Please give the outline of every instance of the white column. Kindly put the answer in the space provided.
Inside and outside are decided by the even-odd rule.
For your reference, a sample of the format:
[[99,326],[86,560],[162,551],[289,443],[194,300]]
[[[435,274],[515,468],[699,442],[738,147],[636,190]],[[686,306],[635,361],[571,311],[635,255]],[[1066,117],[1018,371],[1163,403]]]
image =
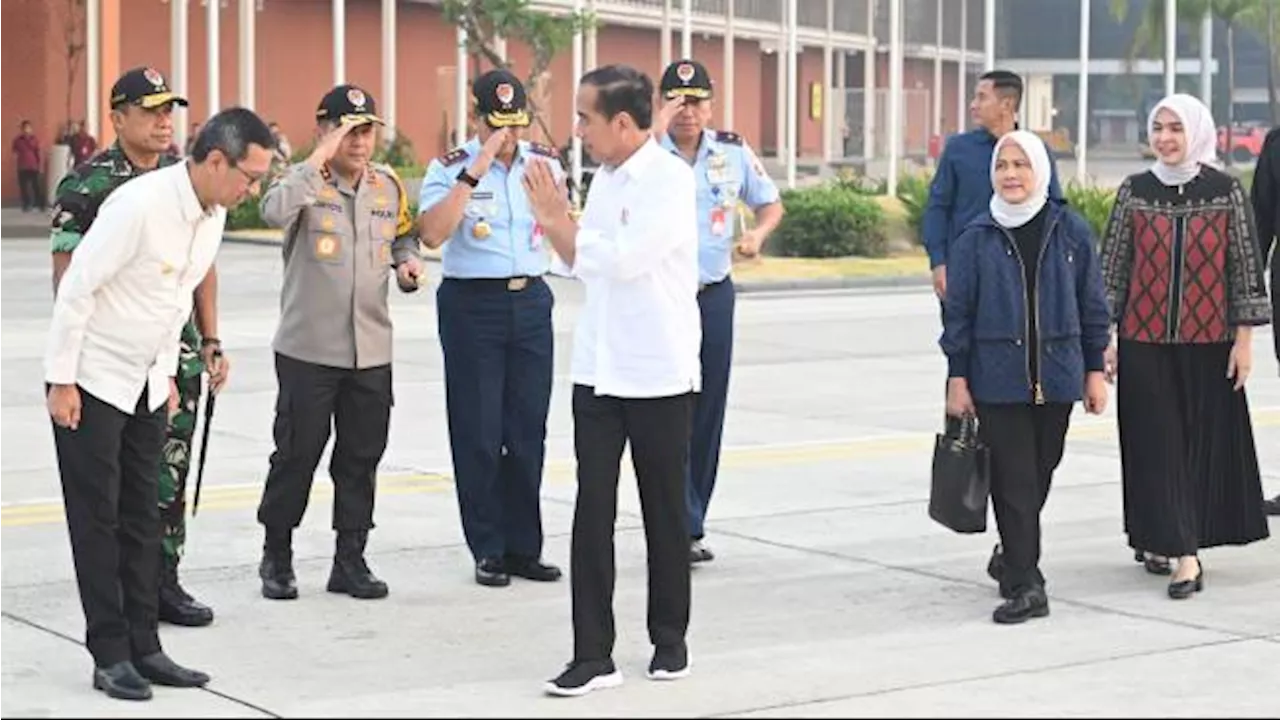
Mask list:
[[1164,10],[1165,14],[1165,51],[1164,55],[1165,61],[1165,95],[1171,95],[1176,92],[1176,50],[1177,28],[1177,0],[1165,0]]
[[863,96],[863,156],[865,161],[871,161],[875,156],[875,139],[874,130],[876,123],[876,97],[877,79],[876,74],[877,44],[875,36],[876,21],[875,17],[877,2],[868,0],[866,4],[867,14],[868,42],[864,57]]
[[1200,92],[1202,101],[1209,107],[1213,107],[1212,83],[1213,51],[1213,16],[1211,11],[1206,11],[1201,23],[1200,52]]
[[[580,27],[574,34],[572,44],[572,82],[575,87],[584,73],[584,37]],[[580,187],[582,176],[582,148],[581,139],[576,131],[571,134],[571,171],[574,188]],[[583,11],[583,0],[573,0],[573,12],[579,16]],[[577,122],[576,110],[569,116],[571,129]]]
[[86,0],[85,44],[87,65],[86,88],[86,130],[96,138],[102,138],[102,127],[100,121],[100,79],[101,69],[100,65],[101,51],[100,0]]
[[844,138],[844,132],[845,126],[848,121],[848,61],[849,53],[845,50],[837,50],[835,56],[835,87],[832,94],[832,98],[828,105],[828,112],[836,113],[832,120],[834,152],[836,158],[844,160],[847,156],[847,144]]
[[211,117],[219,111],[221,105],[220,82],[220,3],[216,1],[211,1],[206,3],[206,20],[207,38],[206,42],[207,56],[206,62],[207,68],[207,91],[208,105],[206,117]]
[[467,32],[459,25],[456,30],[456,40],[455,105],[455,145],[461,145],[467,141],[468,112],[469,102]]
[[823,59],[824,67],[822,85],[822,100],[821,104],[823,136],[823,150],[824,162],[829,163],[834,160],[835,134],[837,127],[834,122],[835,118],[833,105],[834,87],[836,80],[833,66],[835,53],[834,44],[834,22],[835,0],[826,0],[827,34],[823,49]]
[[[587,29],[585,40],[585,65],[588,70],[597,68],[599,65],[598,50],[598,29],[594,24]],[[594,15],[596,11],[596,4],[597,0],[588,0],[587,5],[588,11]],[[574,80],[575,84],[579,78],[575,78]],[[574,120],[576,124],[576,116]]]
[[932,134],[941,135],[942,111],[943,76],[942,48],[943,44],[943,0],[935,0],[936,12],[934,78],[931,104],[932,118]]
[[663,3],[661,29],[660,48],[661,62],[662,68],[658,75],[660,75],[672,61],[672,45],[671,41],[672,25],[672,4],[673,0],[664,0]]
[[681,45],[681,52],[682,58],[690,59],[693,57],[692,36],[692,10],[693,0],[683,0],[682,36]]
[[736,12],[735,0],[727,0],[726,7],[726,33],[724,39],[724,70],[720,95],[722,104],[724,128],[729,129],[734,128],[735,90],[736,32],[735,16]]
[[[778,160],[783,161],[786,157],[787,123],[786,100],[788,71],[787,73],[787,45],[784,26],[784,33],[780,41],[776,55],[777,59],[776,84],[777,90],[777,99],[775,111],[776,121],[776,146],[778,150]],[[785,0],[782,4],[785,11],[789,0]]]
[[[171,57],[168,78],[171,89],[189,98],[188,58],[189,50],[189,27],[188,0],[170,0],[171,26],[170,30],[171,44]],[[174,111],[174,144],[180,148],[185,148],[189,123],[187,109],[175,104]]]
[[1080,41],[1079,56],[1080,68],[1079,81],[1078,122],[1076,149],[1076,161],[1077,179],[1083,184],[1087,178],[1087,150],[1089,119],[1089,81],[1091,0],[1081,0],[1080,15]]
[[787,134],[787,186],[793,189],[796,185],[796,162],[798,154],[798,83],[799,79],[798,66],[799,62],[798,31],[798,0],[789,0],[787,4],[788,17],[787,40],[787,101],[786,106]]
[[[333,60],[334,86],[346,83],[345,22],[345,0],[332,0],[332,54]],[[217,3],[211,0],[211,4]]]
[[992,71],[995,66],[995,31],[996,25],[995,0],[984,0],[984,71]]
[[899,171],[899,163],[902,140],[902,95],[903,73],[902,20],[902,0],[889,0],[890,9],[889,30],[890,63],[888,97],[889,104],[888,113],[888,164],[887,194],[891,197],[896,196]]
[[387,139],[393,139],[397,133],[397,27],[396,0],[382,0],[381,9],[381,102],[380,107],[382,115],[387,124]]
[[251,109],[255,109],[256,99],[256,22],[257,0],[239,0],[238,33],[238,68],[239,102],[241,106]]
[[968,8],[969,0],[960,0],[961,5],[960,46],[960,59],[957,65],[958,76],[957,85],[957,132],[962,132],[967,128],[968,108],[967,86],[968,46]]

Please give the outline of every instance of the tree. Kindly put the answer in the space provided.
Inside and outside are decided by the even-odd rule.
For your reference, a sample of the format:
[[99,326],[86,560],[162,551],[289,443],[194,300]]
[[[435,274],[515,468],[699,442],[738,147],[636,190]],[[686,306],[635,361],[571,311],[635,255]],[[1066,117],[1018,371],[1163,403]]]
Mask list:
[[67,77],[65,103],[65,111],[63,119],[64,129],[70,124],[72,113],[72,106],[75,81],[78,74],[80,56],[84,53],[87,41],[85,28],[86,20],[85,0],[68,0],[64,3],[63,32]]
[[556,142],[546,123],[538,91],[555,56],[571,47],[575,34],[594,25],[594,17],[588,13],[573,13],[558,15],[533,9],[530,0],[443,0],[442,7],[446,21],[466,31],[468,52],[475,58],[482,58],[494,67],[515,70],[496,50],[497,39],[520,42],[531,50],[534,59],[524,82],[529,104],[529,113],[548,140],[556,147],[563,147],[562,143]]

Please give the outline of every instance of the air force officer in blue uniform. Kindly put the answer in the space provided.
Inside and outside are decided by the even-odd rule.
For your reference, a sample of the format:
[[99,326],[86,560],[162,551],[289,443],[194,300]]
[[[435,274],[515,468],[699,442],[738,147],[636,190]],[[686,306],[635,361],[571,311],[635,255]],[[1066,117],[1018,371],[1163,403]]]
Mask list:
[[472,87],[479,135],[429,164],[419,197],[421,235],[429,248],[443,246],[442,280],[437,295],[439,334],[444,356],[447,412],[453,464],[464,533],[475,562],[475,579],[480,585],[506,587],[512,575],[538,581],[556,581],[562,574],[557,567],[540,562],[543,540],[540,510],[540,492],[553,370],[552,291],[543,279],[549,264],[547,245],[531,211],[521,179],[532,156],[556,157],[555,150],[519,138],[530,122],[525,89],[515,76],[504,70],[494,70],[478,78]]
[[[661,92],[666,103],[660,119],[667,121],[658,134],[663,147],[689,162],[696,172],[699,233],[699,302],[702,324],[701,360],[702,366],[702,391],[698,397],[693,422],[687,494],[691,543],[690,560],[695,563],[713,560],[713,554],[703,541],[705,518],[717,476],[732,356],[735,291],[730,274],[735,253],[748,258],[757,256],[769,234],[776,228],[784,213],[777,187],[765,172],[759,160],[741,136],[731,132],[711,130],[713,83],[704,65],[691,60],[680,60],[667,67],[661,81]],[[757,225],[735,239],[741,203],[754,212]]]

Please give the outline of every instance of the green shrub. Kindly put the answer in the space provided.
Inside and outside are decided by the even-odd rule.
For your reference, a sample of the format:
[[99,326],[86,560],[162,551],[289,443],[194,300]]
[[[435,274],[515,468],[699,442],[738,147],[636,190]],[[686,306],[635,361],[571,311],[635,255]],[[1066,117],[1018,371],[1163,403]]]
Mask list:
[[882,257],[888,253],[884,211],[874,199],[848,190],[836,184],[784,191],[781,199],[787,212],[767,247],[775,256],[819,258],[853,256]]
[[1115,191],[1110,189],[1084,185],[1071,181],[1066,184],[1063,191],[1069,206],[1082,216],[1087,222],[1093,231],[1095,242],[1099,241],[1105,231],[1115,199]]
[[834,185],[860,195],[877,196],[884,195],[887,191],[887,181],[882,179],[876,179],[849,169],[841,169],[837,174]]
[[226,223],[226,231],[253,229],[262,229],[267,227],[260,214],[259,197],[252,197],[228,211]]
[[907,224],[912,232],[915,243],[923,246],[922,223],[929,196],[932,178],[932,172],[927,170],[917,173],[909,173],[902,176],[899,181],[896,193],[906,212]]

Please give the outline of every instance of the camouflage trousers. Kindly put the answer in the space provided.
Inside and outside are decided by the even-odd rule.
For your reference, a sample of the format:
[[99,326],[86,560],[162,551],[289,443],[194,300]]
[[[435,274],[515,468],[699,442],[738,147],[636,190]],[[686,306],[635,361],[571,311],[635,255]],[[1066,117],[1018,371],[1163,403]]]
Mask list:
[[191,465],[199,402],[202,390],[202,378],[200,372],[189,376],[180,368],[176,380],[179,397],[179,408],[169,423],[160,467],[158,488],[162,535],[163,570],[175,570],[184,551],[186,532],[185,514],[187,481]]

